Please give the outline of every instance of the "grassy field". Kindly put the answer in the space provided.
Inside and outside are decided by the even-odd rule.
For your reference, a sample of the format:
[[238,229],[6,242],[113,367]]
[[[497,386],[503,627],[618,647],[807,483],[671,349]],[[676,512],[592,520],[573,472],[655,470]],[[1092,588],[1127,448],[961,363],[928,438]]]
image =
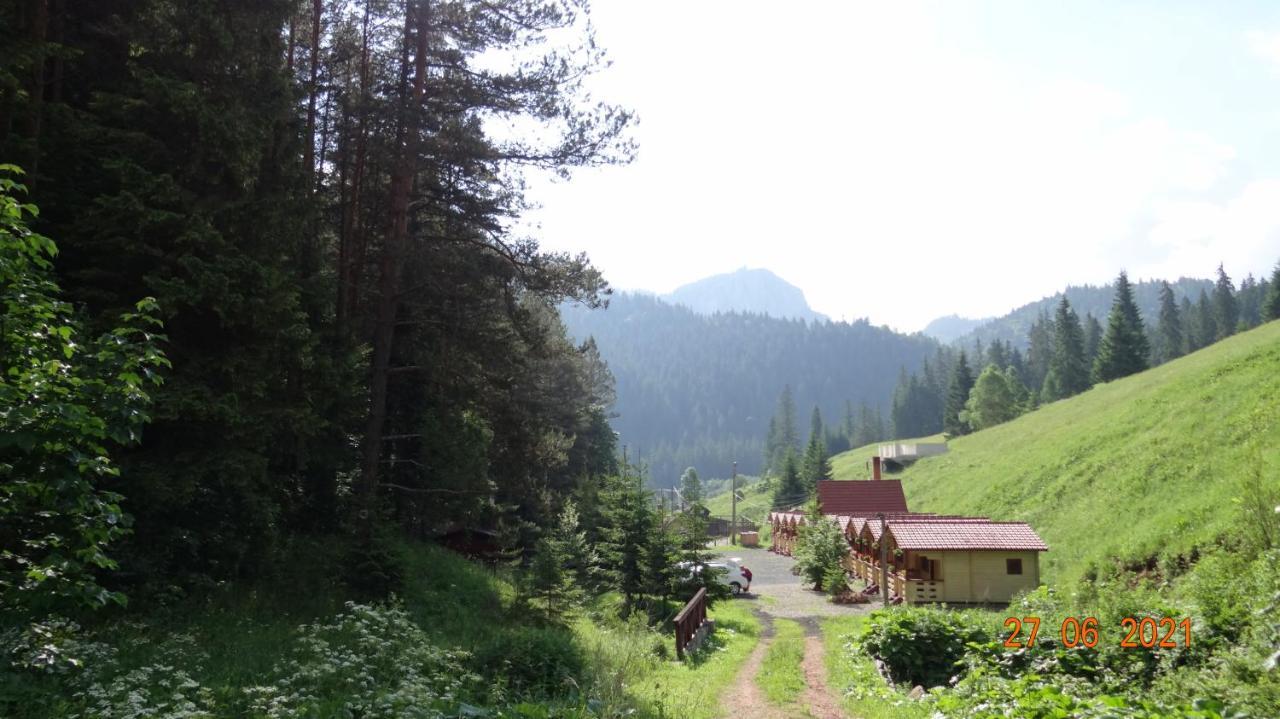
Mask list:
[[776,705],[785,706],[794,704],[806,686],[802,665],[804,654],[804,637],[802,627],[795,621],[784,619],[776,619],[774,625],[776,634],[766,653],[757,681],[766,698]]
[[[1266,499],[1243,485],[1256,474],[1265,490],[1274,492],[1280,468],[1280,322],[1273,322],[1147,372],[1096,387],[1076,397],[1051,404],[1008,423],[951,441],[949,454],[920,461],[901,474],[911,510],[971,514],[1030,522],[1052,548],[1042,559],[1042,570],[1048,580],[1063,584],[1115,566],[1118,557],[1131,565],[1179,563],[1222,538],[1228,529],[1250,522],[1242,504]],[[863,448],[836,457],[837,479],[860,478]]]

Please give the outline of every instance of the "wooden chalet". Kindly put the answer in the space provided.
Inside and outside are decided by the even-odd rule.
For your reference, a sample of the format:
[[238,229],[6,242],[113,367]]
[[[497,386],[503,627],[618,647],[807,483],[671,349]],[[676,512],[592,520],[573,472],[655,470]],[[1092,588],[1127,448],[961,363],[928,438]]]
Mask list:
[[[844,565],[850,575],[864,581],[869,590],[878,590],[882,577],[880,557],[882,541],[887,558],[889,595],[894,603],[946,602],[951,603],[1008,603],[1017,593],[1037,587],[1040,581],[1039,554],[1049,548],[1027,523],[993,521],[988,518],[909,512],[899,480],[880,480],[880,463],[873,460],[875,480],[825,481],[818,484],[819,509],[838,523],[850,547]],[[806,521],[802,512],[771,512],[772,551],[789,556],[794,553],[798,530]]]

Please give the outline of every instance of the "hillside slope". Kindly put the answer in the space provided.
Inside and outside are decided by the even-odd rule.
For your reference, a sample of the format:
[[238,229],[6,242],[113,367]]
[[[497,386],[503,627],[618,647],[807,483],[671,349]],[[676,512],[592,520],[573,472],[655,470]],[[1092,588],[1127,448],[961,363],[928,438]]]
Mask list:
[[[1273,322],[1141,374],[1099,386],[1077,397],[1051,404],[1011,422],[951,441],[949,454],[919,462],[901,475],[912,510],[976,514],[1031,523],[1051,546],[1042,566],[1048,580],[1059,583],[1075,581],[1091,567],[1103,570],[1117,558],[1128,561],[1184,556],[1214,541],[1245,516],[1237,501],[1242,479],[1256,471],[1273,488],[1280,470],[1280,322]],[[861,478],[861,463],[836,459],[837,478]]]

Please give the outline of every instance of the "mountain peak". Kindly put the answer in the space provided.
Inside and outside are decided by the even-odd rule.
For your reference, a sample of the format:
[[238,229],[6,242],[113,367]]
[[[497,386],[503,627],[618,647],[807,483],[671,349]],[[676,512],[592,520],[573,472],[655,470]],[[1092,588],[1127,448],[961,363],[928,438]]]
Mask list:
[[828,318],[810,308],[801,289],[787,282],[768,269],[743,267],[737,271],[715,275],[682,286],[662,298],[672,303],[682,305],[701,314],[712,314],[718,312],[739,312],[763,314],[778,318],[813,320],[827,320]]

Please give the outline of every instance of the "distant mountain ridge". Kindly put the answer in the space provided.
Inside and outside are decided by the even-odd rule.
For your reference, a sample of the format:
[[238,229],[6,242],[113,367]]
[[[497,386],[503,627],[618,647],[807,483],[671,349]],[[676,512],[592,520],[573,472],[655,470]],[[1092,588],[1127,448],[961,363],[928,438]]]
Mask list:
[[990,321],[993,318],[975,319],[967,318],[953,314],[933,319],[921,332],[925,335],[945,343],[949,343]]
[[681,305],[701,314],[708,315],[720,312],[738,312],[760,314],[782,319],[800,319],[809,321],[828,320],[826,316],[810,308],[801,289],[778,276],[768,269],[750,269],[745,267],[736,271],[712,276],[684,285],[660,298],[670,303]]

